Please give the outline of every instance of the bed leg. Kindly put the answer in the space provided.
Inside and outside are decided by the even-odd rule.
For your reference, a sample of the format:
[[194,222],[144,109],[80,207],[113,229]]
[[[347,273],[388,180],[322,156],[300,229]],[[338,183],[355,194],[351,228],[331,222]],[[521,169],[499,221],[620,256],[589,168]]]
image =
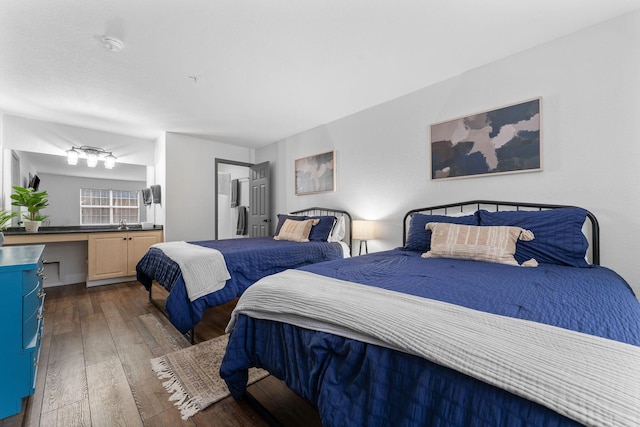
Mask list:
[[183,334],[189,341],[191,345],[194,345],[195,343],[195,328],[191,328],[189,331]]
[[[154,300],[153,300],[152,296],[153,282],[149,289],[149,302],[154,306],[159,309],[164,316],[168,319],[169,317],[168,313],[165,307],[162,306]],[[194,328],[191,328],[188,332],[183,334],[188,340],[191,345],[195,344],[195,335]]]
[[261,418],[271,427],[283,427],[281,423],[258,401],[255,397],[253,397],[249,391],[245,391],[242,397]]

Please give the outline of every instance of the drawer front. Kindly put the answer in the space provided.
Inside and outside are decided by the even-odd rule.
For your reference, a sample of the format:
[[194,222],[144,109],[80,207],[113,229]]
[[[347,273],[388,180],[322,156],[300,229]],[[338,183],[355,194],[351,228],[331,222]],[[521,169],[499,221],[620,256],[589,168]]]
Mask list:
[[23,322],[23,340],[22,344],[24,349],[32,348],[37,345],[39,340],[41,337],[43,321],[44,321],[43,306],[39,306],[41,307],[31,316]]
[[30,367],[31,374],[30,379],[30,384],[29,395],[31,395],[35,392],[40,355],[42,334],[42,323],[41,321],[37,337],[37,343],[32,355]]
[[44,296],[43,285],[43,267],[39,263],[37,272],[32,270],[24,273],[23,282],[23,327],[22,334],[23,348],[27,348],[35,346],[36,342],[36,337],[43,315]]

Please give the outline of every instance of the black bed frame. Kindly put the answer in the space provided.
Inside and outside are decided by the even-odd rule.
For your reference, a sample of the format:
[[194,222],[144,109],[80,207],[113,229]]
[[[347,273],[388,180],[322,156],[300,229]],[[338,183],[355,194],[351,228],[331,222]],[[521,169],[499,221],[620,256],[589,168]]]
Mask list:
[[345,217],[345,235],[342,241],[346,243],[352,249],[352,218],[350,214],[346,211],[337,209],[318,207],[312,207],[301,210],[293,211],[290,213],[295,215],[302,214],[309,216],[334,216],[338,217],[341,216]]
[[[410,210],[405,214],[403,222],[403,246],[406,244],[407,234],[410,221],[412,215],[417,213],[436,214],[444,215],[458,213],[464,213],[473,214],[476,210],[485,209],[491,211],[524,210],[532,211],[572,207],[576,206],[549,204],[495,201],[483,200],[473,200],[473,201],[454,203],[415,209]],[[589,246],[591,250],[591,263],[598,266],[600,262],[599,237],[599,225],[595,216],[591,212],[587,211],[587,219],[590,224]],[[263,419],[270,427],[282,427],[281,423],[247,390],[242,397]]]
[[[345,235],[342,241],[346,243],[351,250],[352,246],[352,217],[348,212],[343,210],[323,207],[313,207],[291,212],[291,214],[302,214],[310,216],[323,216],[323,215],[340,217],[339,216],[345,217]],[[149,288],[149,302],[157,308],[165,317],[169,318],[168,313],[165,307],[165,302],[166,301],[152,298],[152,294],[153,282]],[[194,327],[183,335],[189,340],[192,345],[195,343],[195,339]]]
[[[403,245],[406,244],[408,229],[411,216],[416,213],[439,214],[445,215],[455,213],[467,212],[471,214],[478,210],[483,209],[493,211],[522,210],[530,211],[574,207],[569,205],[546,204],[534,203],[512,202],[481,200],[475,200],[466,202],[441,205],[411,210],[405,214],[403,224]],[[595,265],[600,265],[600,252],[599,225],[595,216],[591,212],[587,211],[587,219],[590,224],[590,236],[588,236],[590,252],[590,262]]]

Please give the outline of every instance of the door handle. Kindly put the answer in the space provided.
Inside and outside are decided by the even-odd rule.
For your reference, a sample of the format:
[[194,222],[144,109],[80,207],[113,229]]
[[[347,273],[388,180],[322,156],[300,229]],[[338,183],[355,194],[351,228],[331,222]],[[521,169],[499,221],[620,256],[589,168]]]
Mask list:
[[263,222],[270,222],[273,220],[269,219],[264,219]]

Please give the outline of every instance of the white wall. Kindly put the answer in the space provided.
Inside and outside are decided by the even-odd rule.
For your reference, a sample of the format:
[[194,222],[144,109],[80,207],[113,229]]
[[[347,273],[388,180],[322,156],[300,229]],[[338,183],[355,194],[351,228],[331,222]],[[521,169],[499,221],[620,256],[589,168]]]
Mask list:
[[[148,185],[160,185],[161,189],[166,188],[166,134],[162,134],[155,143],[154,167],[152,169],[148,169],[147,181]],[[165,224],[166,213],[165,212],[166,199],[161,199],[161,203],[157,204],[152,202],[152,206],[147,209],[147,218],[155,224]]]
[[[389,249],[401,245],[402,217],[411,208],[475,199],[487,199],[579,205],[592,211],[601,220],[601,263],[619,272],[640,296],[640,272],[637,268],[637,242],[640,238],[640,125],[640,12],[636,12],[496,62],[364,111],[278,142],[255,153],[259,161],[269,160],[277,165],[274,205],[277,213],[313,205],[346,208],[356,218],[380,220],[380,239],[368,242],[370,252]],[[542,96],[543,172],[439,181],[430,181],[429,124],[446,120],[534,98]],[[337,192],[295,197],[293,175],[294,159],[334,149],[337,157]]]
[[165,205],[165,241],[181,240],[189,241],[215,239],[215,158],[251,163],[254,163],[254,150],[173,133],[166,133],[166,164],[165,184],[163,188],[163,199],[171,201]]

